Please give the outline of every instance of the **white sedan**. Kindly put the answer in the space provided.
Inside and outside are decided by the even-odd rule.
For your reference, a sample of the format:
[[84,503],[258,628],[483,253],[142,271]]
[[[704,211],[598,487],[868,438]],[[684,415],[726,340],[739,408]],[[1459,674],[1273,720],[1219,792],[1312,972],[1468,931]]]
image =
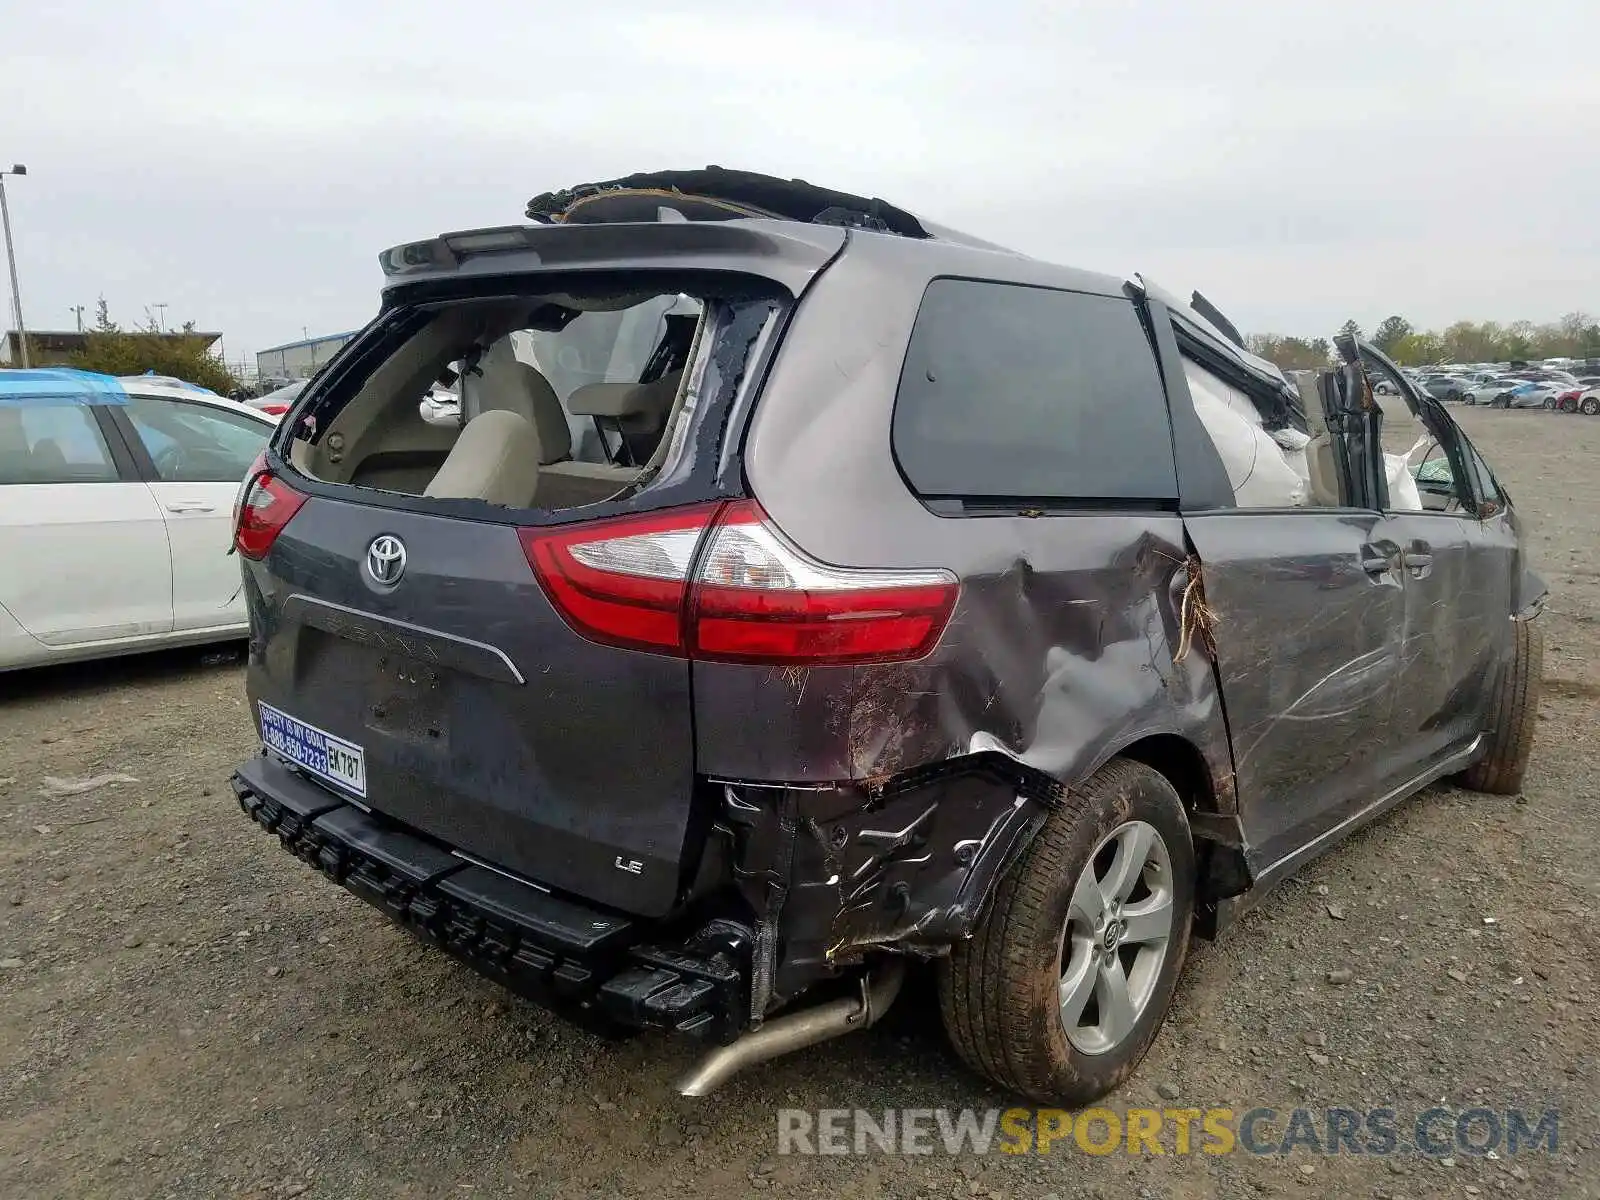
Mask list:
[[145,376],[122,379],[65,369],[0,370],[0,670],[244,637],[248,628],[238,563],[231,555],[233,501],[243,478],[275,427],[275,419],[200,388]]
[[1462,397],[1467,405],[1493,405],[1498,398],[1525,381],[1514,378],[1493,378],[1474,384]]

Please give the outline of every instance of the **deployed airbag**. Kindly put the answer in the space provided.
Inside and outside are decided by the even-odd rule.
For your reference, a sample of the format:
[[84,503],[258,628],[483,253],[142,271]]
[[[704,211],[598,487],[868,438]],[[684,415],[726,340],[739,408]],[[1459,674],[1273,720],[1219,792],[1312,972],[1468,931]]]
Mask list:
[[1307,505],[1309,492],[1308,473],[1305,461],[1305,436],[1289,429],[1281,432],[1294,435],[1295,446],[1282,445],[1263,429],[1262,418],[1248,396],[1186,357],[1183,364],[1197,415],[1215,445],[1224,464],[1238,504],[1243,507],[1297,507]]

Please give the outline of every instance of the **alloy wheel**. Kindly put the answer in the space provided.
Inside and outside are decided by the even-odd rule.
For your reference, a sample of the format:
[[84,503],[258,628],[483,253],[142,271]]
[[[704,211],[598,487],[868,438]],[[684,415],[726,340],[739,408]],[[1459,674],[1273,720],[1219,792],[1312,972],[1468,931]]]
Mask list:
[[1059,996],[1060,1018],[1069,1041],[1081,1054],[1096,1055],[1110,1052],[1129,1036],[1148,1006],[1173,941],[1174,898],[1171,859],[1166,843],[1154,826],[1142,821],[1130,821],[1118,827],[1098,844],[1075,884],[1063,934]]

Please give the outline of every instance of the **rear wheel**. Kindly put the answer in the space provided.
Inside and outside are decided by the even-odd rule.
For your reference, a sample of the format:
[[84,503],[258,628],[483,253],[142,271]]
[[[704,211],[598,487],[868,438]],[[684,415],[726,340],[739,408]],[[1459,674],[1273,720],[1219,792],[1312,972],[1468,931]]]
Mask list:
[[1006,876],[971,939],[957,944],[939,974],[944,1025],[959,1055],[975,1070],[1002,1086],[1039,1102],[1081,1106],[1121,1083],[1141,1061],[1160,1028],[1186,955],[1194,903],[1195,864],[1187,817],[1177,792],[1159,771],[1119,758],[1070,793]]
[[1463,786],[1478,791],[1497,794],[1514,794],[1520,790],[1531,754],[1542,682],[1543,644],[1542,631],[1536,620],[1513,621],[1515,629],[1515,649],[1497,688],[1489,715],[1488,750],[1484,757],[1460,775]]
[[1592,416],[1600,413],[1600,397],[1594,396],[1587,396],[1582,399],[1579,406],[1580,410],[1583,414]]

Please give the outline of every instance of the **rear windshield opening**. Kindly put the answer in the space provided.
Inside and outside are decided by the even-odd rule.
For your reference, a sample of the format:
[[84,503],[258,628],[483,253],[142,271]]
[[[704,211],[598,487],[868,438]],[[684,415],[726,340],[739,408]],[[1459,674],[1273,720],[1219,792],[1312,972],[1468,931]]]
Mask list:
[[[322,394],[297,416],[288,453],[294,467],[320,482],[444,500],[476,500],[513,509],[564,510],[637,495],[671,467],[685,445],[690,426],[707,407],[699,393],[707,387],[727,384],[729,365],[741,372],[751,339],[747,322],[728,320],[750,299],[631,284],[569,286],[560,293],[457,299],[387,312],[383,324],[393,333],[374,339],[348,370],[331,374]],[[747,344],[730,348],[727,335],[740,324]],[[763,301],[762,312],[772,313],[777,301]]]

